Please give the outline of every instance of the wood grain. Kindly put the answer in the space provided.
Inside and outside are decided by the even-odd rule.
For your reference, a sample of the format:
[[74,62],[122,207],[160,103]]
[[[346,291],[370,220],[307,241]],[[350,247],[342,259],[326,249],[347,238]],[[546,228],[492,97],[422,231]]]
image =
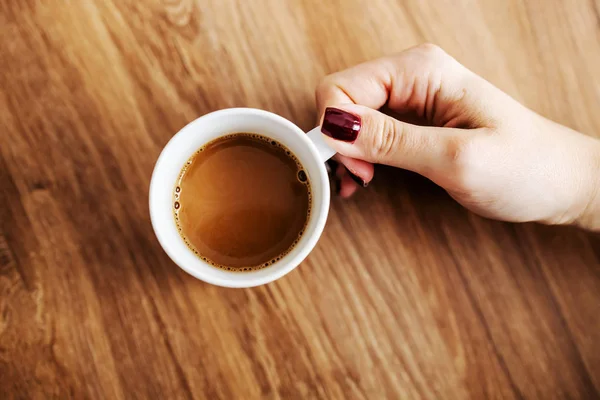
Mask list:
[[146,197],[153,164],[168,139],[188,122],[205,113],[226,107],[247,106],[272,110],[308,130],[316,123],[313,89],[322,75],[426,41],[437,43],[469,67],[538,112],[587,134],[600,136],[600,1],[525,0],[494,1],[280,0],[84,0],[78,1],[2,0],[0,12],[0,398],[245,398],[409,399],[556,398],[587,399],[600,398],[600,237],[573,229],[486,221],[465,211],[438,188],[415,174],[380,168],[373,184],[350,201],[334,200],[326,230],[316,249],[297,270],[273,284],[249,290],[229,290],[204,284],[179,270],[162,251],[150,227]]

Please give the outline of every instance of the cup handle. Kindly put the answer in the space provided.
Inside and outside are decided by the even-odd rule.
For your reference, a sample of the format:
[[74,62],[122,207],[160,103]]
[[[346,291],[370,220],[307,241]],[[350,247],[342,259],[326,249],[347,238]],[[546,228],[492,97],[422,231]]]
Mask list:
[[319,126],[306,133],[307,135],[316,147],[319,153],[321,159],[324,163],[332,157],[337,152],[330,147],[329,147],[324,140]]

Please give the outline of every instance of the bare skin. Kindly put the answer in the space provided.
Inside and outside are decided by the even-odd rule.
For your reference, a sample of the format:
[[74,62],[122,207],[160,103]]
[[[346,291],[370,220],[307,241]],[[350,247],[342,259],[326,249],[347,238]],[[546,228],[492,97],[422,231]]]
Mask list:
[[[373,178],[373,164],[384,164],[413,171],[426,177],[442,187],[463,206],[485,217],[514,222],[534,221],[549,224],[575,224],[588,229],[600,230],[600,141],[553,122],[533,112],[460,64],[436,45],[422,45],[407,50],[395,56],[377,59],[325,77],[316,90],[317,106],[321,119],[327,106],[359,116],[360,129],[354,141],[343,141],[324,136],[330,146],[339,153],[334,157],[341,164],[336,172],[341,181],[341,197],[350,197],[359,187],[349,175],[348,170],[367,183]],[[431,127],[408,124],[376,111],[385,105],[394,112],[415,114],[427,120]]]

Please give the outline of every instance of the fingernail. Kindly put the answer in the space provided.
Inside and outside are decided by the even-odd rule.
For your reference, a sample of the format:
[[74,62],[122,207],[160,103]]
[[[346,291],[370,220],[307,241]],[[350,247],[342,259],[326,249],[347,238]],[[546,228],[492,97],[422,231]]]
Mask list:
[[346,168],[347,171],[349,175],[356,183],[362,187],[366,187],[368,186],[368,182],[364,181],[364,180],[353,173],[348,169]]
[[326,135],[334,139],[349,142],[354,142],[358,136],[361,126],[361,121],[360,117],[342,110],[336,108],[328,107],[326,109],[321,131]]

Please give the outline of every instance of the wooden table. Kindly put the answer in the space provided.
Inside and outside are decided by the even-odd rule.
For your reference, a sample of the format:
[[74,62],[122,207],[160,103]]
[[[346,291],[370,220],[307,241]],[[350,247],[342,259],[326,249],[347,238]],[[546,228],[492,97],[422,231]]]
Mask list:
[[147,200],[149,177],[162,146],[185,124],[208,111],[245,105],[273,111],[308,129],[315,125],[314,86],[325,74],[426,41],[437,42],[460,61],[536,111],[588,134],[600,136],[600,1],[524,0],[499,1],[339,0],[334,1],[150,0],[3,0],[0,13],[0,398],[70,398],[126,399],[206,398],[210,399],[299,398],[373,399],[592,398],[600,397],[600,236],[575,229],[493,222],[468,213],[427,180],[409,173],[379,168],[374,183],[350,201],[334,200],[325,232],[316,249],[300,267],[278,282],[254,289],[232,290],[206,285],[178,269],[160,248],[149,223]]

